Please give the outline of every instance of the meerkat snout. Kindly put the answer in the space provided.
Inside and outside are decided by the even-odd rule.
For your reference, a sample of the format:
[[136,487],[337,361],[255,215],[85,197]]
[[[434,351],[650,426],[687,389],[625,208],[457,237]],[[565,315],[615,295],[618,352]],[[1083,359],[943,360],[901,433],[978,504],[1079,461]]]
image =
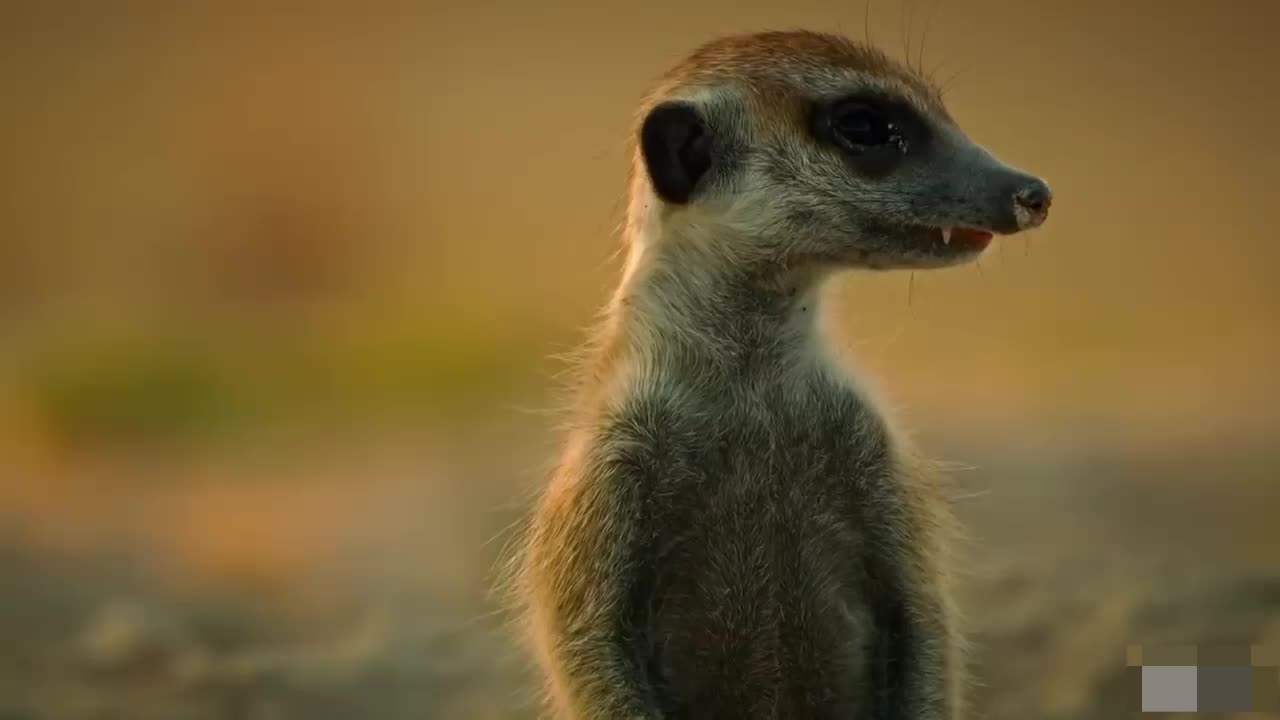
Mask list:
[[1034,178],[1014,193],[1015,215],[1019,229],[1032,229],[1041,225],[1047,218],[1052,201],[1052,191],[1045,181]]

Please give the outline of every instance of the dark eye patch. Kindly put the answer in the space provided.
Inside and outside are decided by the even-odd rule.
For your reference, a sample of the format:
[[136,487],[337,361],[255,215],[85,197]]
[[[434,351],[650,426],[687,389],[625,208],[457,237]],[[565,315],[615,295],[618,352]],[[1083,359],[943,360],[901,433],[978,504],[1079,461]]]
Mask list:
[[829,130],[832,140],[847,152],[858,153],[896,142],[899,138],[897,126],[884,111],[876,105],[857,101],[846,101],[836,105],[830,110]]
[[907,155],[917,153],[927,146],[931,135],[927,121],[906,101],[896,97],[874,94],[856,94],[818,100],[814,103],[812,117],[812,132],[817,142],[839,149],[856,169],[867,175],[882,175],[897,167]]

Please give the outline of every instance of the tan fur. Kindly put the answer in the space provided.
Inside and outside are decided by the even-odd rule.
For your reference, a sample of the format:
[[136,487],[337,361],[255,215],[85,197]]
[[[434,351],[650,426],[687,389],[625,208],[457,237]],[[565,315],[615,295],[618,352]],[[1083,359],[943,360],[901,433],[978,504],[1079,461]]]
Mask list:
[[[675,98],[722,108],[722,119],[750,148],[770,148],[807,187],[778,186],[776,169],[749,153],[730,181],[731,190],[684,205],[663,204],[655,195],[638,148],[634,148],[625,231],[628,255],[621,280],[579,365],[563,455],[535,509],[512,567],[514,591],[523,609],[526,638],[546,684],[548,709],[559,718],[662,718],[661,696],[619,634],[659,643],[630,618],[641,610],[631,585],[649,574],[688,570],[680,567],[652,567],[635,548],[663,547],[664,534],[689,532],[688,524],[650,526],[651,508],[667,499],[650,485],[666,479],[641,472],[651,461],[676,474],[681,452],[703,453],[690,428],[715,428],[718,421],[770,428],[778,397],[791,398],[790,419],[833,413],[815,386],[849,398],[833,416],[856,418],[845,453],[865,446],[868,458],[883,447],[888,484],[864,497],[868,521],[838,532],[868,533],[879,542],[850,541],[897,577],[911,634],[910,702],[915,718],[951,720],[961,717],[965,679],[962,636],[952,595],[956,524],[947,506],[942,477],[881,412],[862,416],[846,408],[875,408],[874,400],[850,378],[818,330],[818,305],[825,278],[837,269],[821,216],[810,226],[783,223],[779,209],[811,208],[824,213],[840,168],[805,138],[805,96],[854,85],[883,91],[905,100],[946,128],[952,123],[939,94],[927,81],[878,52],[835,36],[797,31],[733,36],[708,43],[663,76],[642,104],[637,123],[657,104]],[[748,694],[759,678],[760,693],[780,693],[806,678],[789,676],[772,644],[741,658],[741,683]],[[817,571],[811,606],[772,608],[769,622],[805,622],[840,586],[822,584],[822,568],[843,559],[807,554]],[[788,527],[769,505],[744,503],[724,517],[749,529]],[[709,555],[706,581],[692,584],[698,592],[719,582],[710,575],[750,560],[751,542],[723,556]],[[883,600],[873,594],[859,598],[840,594],[851,628],[867,628],[867,607]],[[710,624],[738,622],[735,606],[697,606]],[[781,694],[750,699],[762,715],[786,717]],[[894,264],[886,246],[867,249],[856,256],[869,268]],[[810,531],[821,541],[830,507],[813,506]],[[786,493],[787,487],[759,477],[742,492]],[[892,218],[912,212],[888,195],[882,212]],[[755,319],[717,314],[734,301]],[[770,577],[731,580],[724,597],[743,582],[772,582]],[[712,511],[733,500],[713,495],[705,507]],[[846,670],[851,678],[863,672],[856,657]],[[752,359],[761,347],[768,353],[763,365]],[[886,688],[856,688],[869,696]]]

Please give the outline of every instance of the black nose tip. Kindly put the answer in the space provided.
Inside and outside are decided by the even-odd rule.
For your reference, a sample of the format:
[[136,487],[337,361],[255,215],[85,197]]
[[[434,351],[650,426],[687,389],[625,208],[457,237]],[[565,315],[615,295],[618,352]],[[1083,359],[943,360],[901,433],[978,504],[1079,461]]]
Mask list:
[[1047,212],[1052,202],[1052,192],[1046,183],[1036,178],[1015,193],[1015,200],[1020,207],[1034,214],[1043,214]]
[[1052,200],[1052,192],[1044,181],[1037,179],[1033,179],[1026,183],[1014,193],[1015,208],[1015,216],[1019,229],[1029,229],[1039,226],[1046,219]]

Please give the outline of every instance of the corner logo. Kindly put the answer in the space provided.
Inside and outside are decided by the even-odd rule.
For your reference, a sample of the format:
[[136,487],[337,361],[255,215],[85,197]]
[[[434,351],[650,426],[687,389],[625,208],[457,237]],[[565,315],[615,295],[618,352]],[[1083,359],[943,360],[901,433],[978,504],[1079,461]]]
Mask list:
[[1145,713],[1183,712],[1274,713],[1280,719],[1280,648],[1253,646],[1129,646],[1126,665],[1136,689],[1133,710]]

